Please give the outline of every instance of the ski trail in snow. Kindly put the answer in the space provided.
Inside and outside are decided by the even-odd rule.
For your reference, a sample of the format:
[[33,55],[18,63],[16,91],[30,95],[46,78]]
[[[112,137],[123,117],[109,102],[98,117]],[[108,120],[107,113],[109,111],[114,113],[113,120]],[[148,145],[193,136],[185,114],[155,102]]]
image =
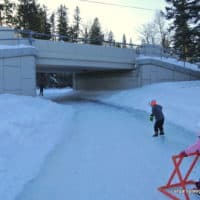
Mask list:
[[158,187],[165,184],[172,169],[171,155],[178,153],[196,139],[185,130],[170,124],[166,124],[166,136],[157,138],[151,137],[153,133],[152,128],[153,124],[148,120],[148,116],[141,112],[125,112],[121,110],[102,105],[96,105],[89,102],[84,104],[74,104],[77,110],[71,130],[66,131],[66,136],[63,141],[49,157],[39,175],[33,180],[25,186],[24,191],[20,194],[16,200],[56,200],[60,199],[81,200],[133,200],[131,199],[145,200],[166,199],[165,196],[157,191]]

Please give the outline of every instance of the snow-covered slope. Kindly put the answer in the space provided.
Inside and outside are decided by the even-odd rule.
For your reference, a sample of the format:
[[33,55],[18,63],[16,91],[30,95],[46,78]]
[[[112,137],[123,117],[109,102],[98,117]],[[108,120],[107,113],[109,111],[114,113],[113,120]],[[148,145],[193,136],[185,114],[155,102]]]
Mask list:
[[197,64],[193,64],[188,62],[180,61],[182,60],[178,60],[175,58],[169,57],[165,57],[151,56],[147,56],[142,55],[138,56],[137,60],[153,59],[155,60],[162,61],[167,63],[174,64],[181,67],[191,69],[195,71],[200,71],[200,69]]
[[[85,94],[85,98],[96,99],[109,105],[108,106],[90,103],[81,102],[74,104],[77,110],[73,123],[72,136],[70,140],[66,139],[53,155],[45,164],[44,170],[42,170],[40,174],[32,183],[28,184],[17,200],[41,200],[45,199],[52,200],[64,198],[74,200],[99,200],[104,199],[127,200],[134,199],[143,200],[168,199],[158,191],[158,187],[166,184],[173,167],[171,156],[177,154],[197,139],[196,135],[191,133],[197,132],[196,126],[199,120],[199,112],[198,105],[200,81],[193,82],[165,83],[152,85],[132,90],[110,93]],[[166,118],[165,129],[166,136],[156,138],[150,137],[153,133],[153,123],[149,121],[148,115],[151,109],[148,103],[154,97],[163,107]],[[62,89],[60,98],[58,94],[53,96],[62,102],[64,107],[72,96],[79,98],[83,96],[83,93],[71,92],[64,95]],[[193,171],[190,178],[197,181],[199,177],[199,165],[197,165]],[[190,158],[186,158],[181,167],[182,171],[187,170],[187,167],[190,163]],[[48,90],[44,93],[51,98],[53,90]],[[194,195],[190,194],[192,200]]]
[[156,99],[158,103],[162,105],[166,120],[167,120],[186,129],[195,133],[199,131],[200,133],[200,127],[198,127],[198,123],[200,126],[200,107],[199,109],[200,103],[200,81],[189,81],[185,82],[171,82],[163,83],[148,85],[143,87],[130,90],[121,91],[110,93],[101,92],[96,94],[88,92],[81,92],[79,95],[85,98],[96,99],[106,103],[109,103],[117,105],[141,110],[150,113],[151,111],[151,106],[150,108],[149,103],[152,99]]
[[66,106],[64,112],[62,106],[61,106],[50,101],[38,98],[10,95],[0,95],[0,168],[0,199],[9,200],[14,200],[15,196],[20,192],[25,184],[37,175],[48,154],[54,149],[56,144],[60,141],[63,135],[71,122],[71,116],[73,112],[72,108],[70,106]]
[[[9,95],[0,95],[0,148],[0,178],[1,182],[0,193],[0,199],[9,200],[13,200],[27,182],[37,175],[48,154],[52,151],[62,138],[63,134],[68,134],[66,130],[70,130],[73,123],[71,123],[73,112],[72,106],[67,105],[67,101],[64,105],[59,105],[48,100],[37,98]],[[166,161],[169,165],[169,159],[172,153],[177,153],[183,148],[191,144],[195,137],[195,133],[199,132],[198,124],[200,120],[200,111],[199,107],[200,97],[200,81],[192,81],[190,82],[179,82],[155,84],[136,89],[109,93],[104,92],[95,94],[87,93],[74,92],[70,90],[45,90],[44,94],[46,98],[53,98],[60,97],[64,100],[65,96],[75,96],[96,99],[103,102],[119,106],[131,108],[142,111],[146,114],[145,124],[150,125],[148,115],[151,111],[149,104],[150,99],[156,99],[163,107],[166,119],[166,124],[170,123],[183,128],[183,130],[189,133],[194,133],[189,140],[181,138],[182,143],[178,147],[174,146],[176,141],[181,140],[174,135],[170,140],[174,144],[165,144],[168,146],[172,145],[174,147],[167,153],[168,157]],[[167,174],[162,170],[162,177],[167,178],[170,169],[166,168]],[[151,138],[140,136],[145,139],[144,143],[152,142]],[[159,165],[160,160],[155,157],[153,161]]]

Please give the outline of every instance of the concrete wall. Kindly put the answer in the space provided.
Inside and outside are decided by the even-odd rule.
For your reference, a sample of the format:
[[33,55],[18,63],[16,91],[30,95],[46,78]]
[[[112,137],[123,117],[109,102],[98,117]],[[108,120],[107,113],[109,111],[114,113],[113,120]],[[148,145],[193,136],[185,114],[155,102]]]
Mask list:
[[93,45],[72,43],[59,41],[34,40],[33,45],[38,51],[37,60],[37,71],[46,72],[74,71],[95,70],[112,70],[133,69],[135,61],[135,55],[136,57],[135,49],[126,49]]
[[[180,67],[174,64],[170,64],[166,62],[153,59],[137,59],[135,49],[129,49],[99,46],[93,45],[77,44],[67,43],[62,41],[58,42],[42,40],[34,40],[33,46],[20,46],[21,41],[15,38],[17,37],[13,30],[8,28],[4,28],[0,32],[1,45],[4,44],[11,46],[0,48],[0,93],[10,93],[28,95],[35,95],[36,80],[35,79],[36,70],[44,72],[74,72],[73,85],[74,89],[81,90],[108,90],[132,88],[158,82],[195,80],[200,79],[200,72],[195,71]],[[145,55],[162,56],[162,50],[159,46],[144,45],[136,52]],[[24,44],[28,44],[28,39],[24,40]]]
[[139,80],[139,85],[141,86],[149,84],[161,82],[178,81],[184,81],[199,80],[200,78],[200,71],[196,71],[192,70],[173,64],[167,63],[163,61],[156,60],[150,59],[146,59],[142,60],[142,59],[138,61],[137,66],[139,69],[139,75],[140,73]]
[[73,79],[73,88],[77,90],[117,90],[121,89],[134,88],[139,86],[138,77],[139,76],[138,69],[134,69],[136,70],[120,71],[92,72],[82,73],[78,73],[74,74]]
[[11,49],[3,49],[3,54],[1,51],[0,58],[0,93],[18,94],[25,95],[30,95],[35,96],[36,94],[36,77],[35,56],[32,48],[18,49],[18,50],[10,48]]
[[0,38],[3,39],[1,38],[5,39],[8,38],[6,39],[10,38],[14,38],[15,37],[15,33],[13,29],[14,28],[4,27],[0,27]]
[[11,46],[15,45],[19,45],[21,44],[26,45],[30,45],[30,42],[28,38],[20,38],[20,35],[16,33],[14,29],[13,28],[5,27],[0,27],[0,37],[1,41],[0,44],[3,45],[11,45]]
[[141,60],[137,60],[136,69],[128,71],[103,72],[83,73],[75,74],[73,80],[73,85],[74,89],[79,90],[109,90],[128,89],[132,88],[139,87],[149,84],[163,82],[199,80],[200,78],[200,72],[181,67],[177,65],[173,64],[166,63],[166,62],[153,59],[143,59],[145,60],[139,59]]

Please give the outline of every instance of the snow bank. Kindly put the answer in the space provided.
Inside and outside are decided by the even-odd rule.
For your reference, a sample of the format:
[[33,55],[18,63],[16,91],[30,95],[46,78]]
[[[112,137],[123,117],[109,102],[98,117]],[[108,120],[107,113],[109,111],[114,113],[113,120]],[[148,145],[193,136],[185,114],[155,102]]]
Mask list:
[[200,71],[200,67],[199,69],[198,65],[187,62],[185,62],[178,60],[177,59],[168,57],[169,58],[164,57],[148,56],[147,56],[142,55],[138,57],[137,60],[144,59],[142,60],[147,59],[153,59],[162,61],[173,64],[178,65],[178,66],[190,69],[197,71]]
[[[155,84],[150,85],[139,88],[112,93],[110,94],[106,93],[94,96],[90,93],[86,93],[82,94],[86,99],[89,94],[91,98],[101,100],[101,101],[114,104],[120,106],[129,107],[140,110],[145,111],[150,114],[151,110],[151,106],[150,108],[149,103],[152,99],[156,99],[158,103],[162,105],[166,120],[183,127],[188,130],[196,133],[200,131],[200,128],[198,128],[198,123],[200,126],[200,111],[199,107],[200,103],[200,81],[190,81],[186,82],[171,82]],[[148,121],[148,115],[147,118]]]
[[[62,97],[67,95],[65,94],[71,94],[75,91],[71,88],[60,88],[62,89],[54,88],[46,88],[48,89],[44,89],[44,98],[51,99],[61,98]],[[37,95],[39,95],[39,89],[37,89]]]
[[64,133],[67,134],[66,130],[70,123],[71,116],[73,112],[72,108],[66,105],[64,112],[62,106],[52,102],[38,98],[10,95],[0,95],[0,137],[0,178],[1,182],[0,193],[0,199],[8,200],[15,199],[16,195],[22,190],[24,185],[34,177],[35,177],[48,154],[54,149],[55,145],[59,143]]

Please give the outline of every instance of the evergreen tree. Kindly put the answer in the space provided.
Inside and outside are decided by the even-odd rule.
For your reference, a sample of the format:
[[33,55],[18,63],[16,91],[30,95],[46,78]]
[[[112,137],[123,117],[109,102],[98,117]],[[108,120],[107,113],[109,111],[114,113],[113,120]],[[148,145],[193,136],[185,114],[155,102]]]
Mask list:
[[108,34],[108,41],[111,47],[112,45],[113,47],[115,40],[114,39],[114,35],[112,31],[111,30]]
[[133,42],[131,37],[129,41],[129,45],[132,49],[133,47]]
[[98,18],[95,18],[92,25],[90,30],[89,35],[90,44],[102,45],[103,43],[104,37],[102,33],[100,24]]
[[69,38],[69,41],[74,42],[75,42],[74,33],[74,31],[73,26],[69,26],[71,27],[68,27],[68,33],[67,34]]
[[61,36],[59,39],[60,40],[68,41],[70,40],[69,33],[68,19],[67,14],[67,9],[64,5],[60,5],[60,7],[59,7],[57,12],[58,16],[58,20],[57,29],[58,34],[61,35],[66,36],[62,38]]
[[3,20],[4,18],[2,12],[4,8],[4,4],[2,3],[0,3],[0,26],[4,25],[3,24]]
[[[32,14],[30,10],[32,0],[19,0],[19,3],[17,7],[16,22],[16,28],[20,29],[31,30],[31,24]],[[22,36],[25,37],[31,37],[33,36],[29,33],[23,33]]]
[[43,7],[39,9],[39,13],[40,25],[38,32],[46,34],[46,35],[41,36],[40,38],[43,39],[50,39],[51,37],[51,25],[47,16],[47,8],[48,7],[44,6]]
[[15,24],[15,20],[14,15],[15,4],[10,2],[9,0],[4,0],[3,9],[3,21],[6,26],[13,26]]
[[55,36],[54,35],[56,31],[55,18],[55,13],[52,13],[50,17],[50,22],[51,30],[52,40],[56,40]]
[[80,23],[81,19],[80,14],[80,10],[78,6],[77,6],[75,10],[74,19],[74,24],[72,29],[73,31],[73,37],[76,41],[78,39],[80,32]]
[[40,24],[39,9],[39,5],[36,4],[35,0],[19,0],[19,4],[17,10],[17,16],[16,16],[18,24],[17,23],[17,28],[20,28],[33,31],[37,31],[36,32],[40,30]]
[[89,41],[89,34],[88,27],[85,27],[83,34],[84,42],[84,43],[88,43]]
[[121,48],[121,44],[118,42],[116,42],[115,45],[115,47],[120,48]]
[[175,33],[173,42],[175,49],[179,51],[180,57],[180,58],[185,59],[191,59],[192,55],[194,51],[194,43],[192,37],[192,30],[189,24],[189,22],[191,19],[191,15],[189,7],[189,4],[190,0],[165,0],[172,6],[166,8],[167,13],[166,14],[167,19],[172,20],[173,20],[173,24],[171,25],[170,30],[174,30]]
[[123,34],[122,43],[122,48],[126,48],[127,42],[126,43],[126,38],[125,34]]
[[16,27],[22,29],[29,29],[29,23],[27,17],[28,19],[28,15],[29,11],[28,13],[29,7],[29,0],[19,0],[19,3],[17,7],[16,22],[17,22]]
[[191,34],[193,46],[193,53],[192,60],[195,61],[200,61],[200,4],[199,0],[190,0],[188,3],[189,12],[190,18],[189,23],[192,24],[191,27]]

